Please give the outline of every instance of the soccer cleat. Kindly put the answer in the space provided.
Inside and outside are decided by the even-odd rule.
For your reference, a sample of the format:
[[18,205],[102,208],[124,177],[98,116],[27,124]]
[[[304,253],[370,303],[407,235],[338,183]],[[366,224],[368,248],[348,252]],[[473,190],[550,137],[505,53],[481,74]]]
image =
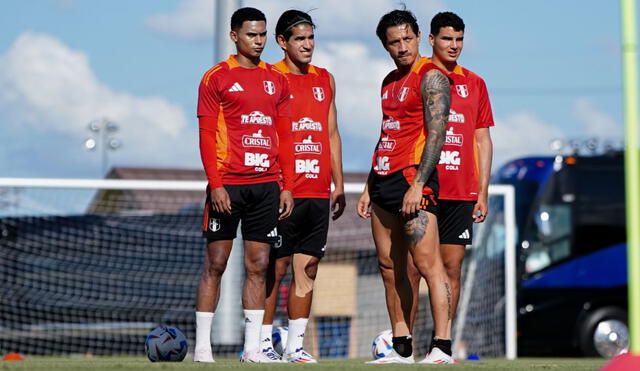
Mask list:
[[455,363],[452,357],[441,351],[438,347],[434,347],[426,356],[423,360],[417,363],[424,364],[453,364]]
[[269,348],[264,348],[261,350],[262,354],[273,360],[275,362],[283,362],[282,359],[282,357],[271,347],[267,347]]
[[295,363],[318,363],[318,361],[311,355],[305,351],[301,348],[300,348],[295,351],[296,352],[286,354],[284,358],[284,362]]
[[212,354],[211,349],[196,349],[194,352],[193,361],[195,362],[210,363],[214,363],[216,362],[213,358]]
[[258,350],[251,352],[244,352],[240,360],[241,363],[280,363],[283,362],[279,359],[273,359],[268,356],[260,350]]
[[411,364],[416,363],[414,359],[413,354],[407,357],[403,357],[398,354],[395,350],[392,350],[387,356],[371,361],[366,362],[366,364]]

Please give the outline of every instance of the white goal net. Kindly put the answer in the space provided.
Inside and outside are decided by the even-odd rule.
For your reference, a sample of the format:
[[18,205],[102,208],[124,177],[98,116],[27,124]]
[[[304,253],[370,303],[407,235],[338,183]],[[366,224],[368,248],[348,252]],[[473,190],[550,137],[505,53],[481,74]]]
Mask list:
[[[52,179],[0,179],[0,345],[0,353],[17,352],[24,354],[143,354],[146,334],[157,325],[170,325],[181,329],[193,345],[194,334],[194,298],[205,249],[201,231],[205,183],[200,181],[57,180]],[[348,183],[346,213],[337,221],[331,222],[326,254],[321,264],[314,292],[314,304],[305,346],[320,358],[371,357],[371,342],[375,335],[390,327],[369,223],[355,216],[355,205],[363,187],[363,183]],[[461,302],[454,330],[458,352],[502,357],[508,354],[505,315],[504,263],[496,262],[501,268],[490,268],[480,256],[504,258],[505,246],[510,246],[509,207],[504,202],[506,191],[493,187],[491,199],[493,216],[491,227],[476,232],[478,244],[468,250]],[[236,357],[242,346],[242,312],[239,299],[242,278],[241,249],[234,245],[234,251],[223,279],[222,296],[214,320],[212,339],[215,355]],[[421,297],[420,311],[416,324],[416,351],[424,352],[431,332],[427,296],[425,292]],[[275,326],[286,325],[287,279],[281,287]]]

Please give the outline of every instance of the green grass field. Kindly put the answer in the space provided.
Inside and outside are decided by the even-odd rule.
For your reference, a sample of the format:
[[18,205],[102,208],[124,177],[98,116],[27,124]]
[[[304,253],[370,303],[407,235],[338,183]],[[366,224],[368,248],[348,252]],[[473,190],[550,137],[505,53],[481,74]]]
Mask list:
[[364,360],[322,360],[319,364],[313,365],[283,364],[242,364],[236,359],[220,359],[214,364],[196,364],[187,359],[180,363],[152,363],[142,357],[96,357],[92,358],[82,357],[71,358],[57,357],[28,357],[23,361],[0,361],[0,370],[41,370],[45,371],[68,370],[89,370],[93,371],[122,370],[223,370],[246,368],[251,368],[263,370],[278,370],[286,368],[292,369],[302,367],[317,370],[361,370],[384,369],[421,369],[438,367],[453,368],[457,370],[536,370],[540,371],[549,370],[567,371],[582,370],[599,370],[607,361],[600,359],[568,358],[525,358],[512,361],[501,359],[489,359],[472,362],[461,362],[457,365],[441,366],[417,365],[365,365]]

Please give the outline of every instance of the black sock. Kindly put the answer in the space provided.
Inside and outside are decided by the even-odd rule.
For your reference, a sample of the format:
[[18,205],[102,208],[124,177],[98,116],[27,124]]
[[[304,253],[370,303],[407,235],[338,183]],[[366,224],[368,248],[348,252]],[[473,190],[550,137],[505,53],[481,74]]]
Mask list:
[[435,335],[435,330],[432,330],[431,337],[431,341],[428,348],[427,354],[431,352],[431,351],[435,345],[434,343]]
[[432,344],[431,349],[436,347],[449,356],[452,356],[452,349],[451,351],[452,342],[450,339],[448,340],[441,339],[434,337],[432,341]]
[[404,357],[408,357],[413,353],[412,344],[412,338],[409,334],[409,336],[392,337],[393,348],[400,356]]

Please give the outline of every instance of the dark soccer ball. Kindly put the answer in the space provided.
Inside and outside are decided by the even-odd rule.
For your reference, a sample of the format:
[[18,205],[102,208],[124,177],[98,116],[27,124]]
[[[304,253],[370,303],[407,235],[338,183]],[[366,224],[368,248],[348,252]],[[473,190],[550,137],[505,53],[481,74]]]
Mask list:
[[145,351],[150,361],[155,362],[181,362],[185,357],[188,349],[187,340],[184,334],[176,328],[168,326],[160,326],[151,331],[148,335],[145,342]]

